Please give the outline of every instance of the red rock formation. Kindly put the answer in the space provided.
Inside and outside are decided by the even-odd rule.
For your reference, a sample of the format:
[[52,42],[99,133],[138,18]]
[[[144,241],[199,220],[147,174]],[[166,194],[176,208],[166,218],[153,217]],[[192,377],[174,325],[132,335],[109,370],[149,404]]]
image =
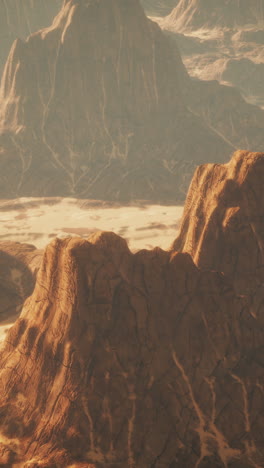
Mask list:
[[238,151],[234,154],[232,159],[229,163],[222,165],[205,165],[198,168],[194,176],[187,198],[179,236],[174,243],[174,250],[189,252],[198,266],[204,269],[223,271],[234,283],[237,291],[242,294],[258,293],[261,298],[263,294],[264,274],[264,196],[263,192],[264,176],[264,154]]
[[3,459],[22,463],[26,467],[68,466],[72,463],[93,464],[98,468],[119,466],[135,468],[164,467],[260,467],[264,461],[263,418],[263,333],[258,319],[251,316],[243,298],[237,297],[221,273],[199,271],[188,254],[166,252],[159,249],[131,254],[124,240],[111,233],[101,233],[87,240],[71,239],[53,241],[46,250],[33,295],[28,299],[20,317],[8,334],[0,359],[0,421]]
[[31,294],[34,288],[36,274],[41,262],[42,252],[31,245],[5,241],[7,242],[0,242],[0,321],[12,319],[14,316],[19,314],[25,299]]
[[2,103],[0,110],[1,134],[0,173],[0,197],[31,196],[76,196],[82,198],[116,199],[183,200],[194,168],[197,164],[209,161],[207,155],[214,154],[215,161],[224,162],[232,151],[232,147],[190,111],[184,103],[182,81],[189,81],[178,51],[163,34],[156,24],[147,19],[138,0],[67,0],[50,28],[31,35],[25,42],[18,40],[12,47],[3,76],[0,93]]

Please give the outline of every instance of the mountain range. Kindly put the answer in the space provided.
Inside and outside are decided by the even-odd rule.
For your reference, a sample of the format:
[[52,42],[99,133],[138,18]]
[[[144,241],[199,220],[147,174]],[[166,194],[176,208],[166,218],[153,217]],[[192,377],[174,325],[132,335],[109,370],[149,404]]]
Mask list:
[[216,80],[224,84],[233,86],[240,90],[245,99],[249,102],[264,107],[264,96],[263,92],[264,40],[263,32],[264,24],[264,0],[241,1],[181,0],[166,17],[155,18],[159,25],[173,37],[180,49],[186,67],[191,76],[204,80]]
[[1,174],[0,197],[13,198],[21,196],[65,196],[126,201],[136,199],[159,201],[183,201],[194,170],[199,164],[211,161],[220,162],[227,161],[233,150],[239,148],[257,151],[264,149],[263,111],[257,107],[247,104],[237,92],[224,87],[215,87],[202,82],[195,83],[189,78],[175,43],[163,33],[157,25],[147,18],[138,0],[120,0],[100,1],[70,0],[65,3],[51,26],[29,36],[25,41],[17,39],[11,49],[3,74],[0,91],[0,141],[1,151],[0,162]]
[[[261,468],[264,464],[264,301],[263,296],[264,274],[264,121],[261,106],[246,101],[238,88],[215,80],[200,80],[194,63],[209,64],[209,44],[218,60],[224,42],[233,37],[235,53],[247,50],[252,60],[263,22],[262,1],[179,0],[170,14],[170,2],[163,0],[151,4],[137,0],[65,0],[51,25],[45,28],[46,19],[26,38],[17,38],[13,44],[3,71],[0,92],[0,198],[46,196],[45,203],[53,205],[55,196],[93,198],[94,210],[98,199],[128,201],[138,199],[158,201],[186,200],[179,230],[172,244],[166,251],[158,247],[132,252],[124,238],[109,231],[89,234],[85,237],[54,238],[43,251],[32,245],[0,240],[0,325],[8,323],[7,331],[0,328],[0,465],[4,468],[65,468]],[[6,208],[28,203],[35,207],[36,201],[22,198],[1,204]],[[47,237],[55,237],[47,224]]]

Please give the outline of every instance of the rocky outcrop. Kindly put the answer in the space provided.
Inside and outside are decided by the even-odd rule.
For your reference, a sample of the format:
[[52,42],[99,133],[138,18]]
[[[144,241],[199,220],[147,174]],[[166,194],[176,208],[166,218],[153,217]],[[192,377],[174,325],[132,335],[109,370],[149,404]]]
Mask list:
[[208,155],[214,154],[214,160],[224,162],[233,149],[225,140],[186,107],[182,83],[189,79],[177,50],[162,33],[156,24],[147,19],[138,0],[97,0],[67,0],[52,26],[32,35],[25,41],[18,40],[13,46],[5,68],[0,91],[2,103],[0,113],[1,129],[0,144],[1,148],[0,162],[1,172],[0,197],[33,196],[74,196],[85,198],[116,200],[140,199],[160,201],[184,199],[191,175],[197,164],[208,161]]
[[35,277],[40,265],[42,254],[42,252],[31,245],[5,241],[7,242],[0,242],[0,322],[12,319],[20,313],[25,300],[33,291],[35,283]]
[[45,252],[33,295],[26,302],[21,316],[9,332],[0,359],[0,414],[2,463],[23,463],[24,467],[45,466],[91,466],[102,468],[107,465],[145,468],[154,467],[252,467],[261,466],[264,460],[263,443],[263,337],[262,318],[251,315],[244,298],[237,296],[221,273],[200,271],[187,253],[166,252],[159,249],[131,254],[125,241],[112,233],[100,233],[87,240],[71,239],[53,241]]
[[167,18],[168,25],[172,26],[179,31],[189,31],[201,29],[210,29],[218,27],[234,29],[256,24],[260,27],[263,27],[264,21],[264,0],[251,0],[250,3],[246,0],[241,0],[237,1],[231,0],[180,0],[178,4]]
[[49,25],[62,4],[62,0],[22,0],[2,0],[0,3],[0,41],[1,45],[0,56],[0,76],[2,72],[13,42],[16,38],[24,39],[31,34],[40,29]]
[[251,296],[260,302],[260,311],[263,301],[264,267],[264,235],[264,205],[263,194],[264,172],[264,153],[235,152],[229,164],[219,165],[214,164],[201,166],[196,172],[189,190],[181,225],[180,233],[173,246],[176,251],[183,251],[191,254],[195,262],[200,268],[221,271],[232,281],[238,293]]

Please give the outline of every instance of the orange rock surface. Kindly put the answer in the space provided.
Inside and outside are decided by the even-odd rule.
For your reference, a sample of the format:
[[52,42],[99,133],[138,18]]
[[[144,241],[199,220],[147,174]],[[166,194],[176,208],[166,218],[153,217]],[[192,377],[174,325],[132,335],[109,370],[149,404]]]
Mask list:
[[20,317],[10,330],[0,357],[0,401],[2,457],[32,467],[68,466],[75,463],[94,464],[97,468],[110,467],[207,467],[211,466],[246,467],[260,466],[263,461],[263,361],[261,321],[252,316],[244,298],[238,296],[221,273],[200,271],[187,253],[166,252],[159,249],[132,254],[123,239],[112,233],[101,233],[86,240],[75,239],[55,240],[46,249],[33,294],[26,302]]
[[188,193],[179,235],[173,245],[174,250],[188,252],[200,268],[221,271],[234,283],[236,291],[241,294],[252,295],[262,301],[264,280],[264,154],[237,151],[229,163],[222,165],[213,164],[200,166],[196,171]]

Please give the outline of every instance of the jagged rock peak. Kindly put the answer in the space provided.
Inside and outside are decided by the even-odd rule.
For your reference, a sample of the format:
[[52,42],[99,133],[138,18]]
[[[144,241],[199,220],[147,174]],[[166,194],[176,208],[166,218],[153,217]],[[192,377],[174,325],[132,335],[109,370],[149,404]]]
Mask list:
[[264,22],[264,0],[233,0],[180,0],[179,3],[166,19],[166,25],[171,27],[179,31],[190,30],[218,28],[217,27],[234,29],[244,27],[251,25],[255,25],[263,26]]
[[[93,112],[89,84],[97,79],[101,79],[100,92],[105,98],[105,107],[102,111],[107,122],[111,110],[115,121],[117,109],[122,113],[126,109],[119,109],[123,100],[129,111],[135,118],[141,116],[141,120],[151,112],[157,109],[157,105],[168,106],[169,112],[171,101],[176,101],[168,98],[168,92],[162,81],[157,78],[155,61],[161,58],[156,56],[154,48],[166,47],[166,41],[156,24],[148,21],[138,0],[67,0],[56,17],[52,26],[30,36],[24,44],[20,39],[14,43],[5,71],[2,82],[1,97],[7,105],[2,111],[3,119],[2,128],[9,128],[13,125],[17,129],[26,122],[29,112],[25,115],[19,114],[15,115],[14,103],[11,97],[18,99],[20,93],[27,93],[23,100],[32,100],[31,90],[23,83],[32,56],[39,52],[44,63],[48,70],[43,69],[47,85],[51,88],[46,111],[50,111],[50,105],[59,104],[57,95],[65,75],[69,73],[68,62],[74,65],[75,79],[83,80],[82,87],[82,104],[77,93],[72,96],[82,108],[87,104]],[[170,62],[175,56],[170,49],[166,51],[163,64],[168,67],[168,72],[176,80],[173,84],[177,94],[177,69]],[[41,70],[35,66],[36,79],[39,84],[36,95],[42,116],[45,112],[42,79],[38,74]],[[136,83],[138,96],[134,96],[135,90],[129,85],[142,70],[142,66],[146,73],[145,80],[141,80]],[[111,101],[109,97],[109,85],[115,98],[117,102]],[[130,66],[130,77],[123,65]],[[25,111],[32,111],[32,107],[22,106]],[[167,86],[172,93],[172,84],[170,80]],[[139,99],[132,103],[130,99],[140,97],[143,102]],[[76,113],[77,103],[73,106]],[[132,56],[128,59],[128,50]],[[6,113],[8,118],[7,123],[5,119]],[[111,78],[116,78],[114,83]],[[179,62],[183,70],[183,65]],[[23,59],[26,63],[22,64]]]
[[259,287],[258,297],[263,296],[264,271],[264,197],[263,193],[264,175],[264,153],[254,153],[242,151],[236,151],[229,163],[223,165],[213,164],[200,166],[196,171],[188,193],[180,230],[179,236],[174,243],[174,250],[189,252],[198,266],[202,268],[223,271],[234,283],[237,290],[240,294],[255,294]]
[[[112,233],[98,233],[87,240],[75,239],[54,240],[46,249],[34,292],[25,305],[21,316],[9,332],[0,357],[0,426],[1,432],[0,463],[23,463],[27,466],[68,466],[72,463],[99,468],[109,465],[133,467],[202,466],[222,464],[231,467],[237,461],[247,468],[254,467],[263,460],[263,421],[260,417],[264,403],[254,367],[261,357],[252,364],[262,339],[258,325],[247,311],[245,300],[237,297],[223,275],[215,272],[201,272],[194,264],[189,254],[163,251],[158,248],[151,251],[144,250],[132,255],[124,240]],[[251,413],[254,424],[247,423],[249,416],[245,398],[251,394]],[[255,333],[248,336],[249,323]],[[240,436],[246,430],[246,441]]]

